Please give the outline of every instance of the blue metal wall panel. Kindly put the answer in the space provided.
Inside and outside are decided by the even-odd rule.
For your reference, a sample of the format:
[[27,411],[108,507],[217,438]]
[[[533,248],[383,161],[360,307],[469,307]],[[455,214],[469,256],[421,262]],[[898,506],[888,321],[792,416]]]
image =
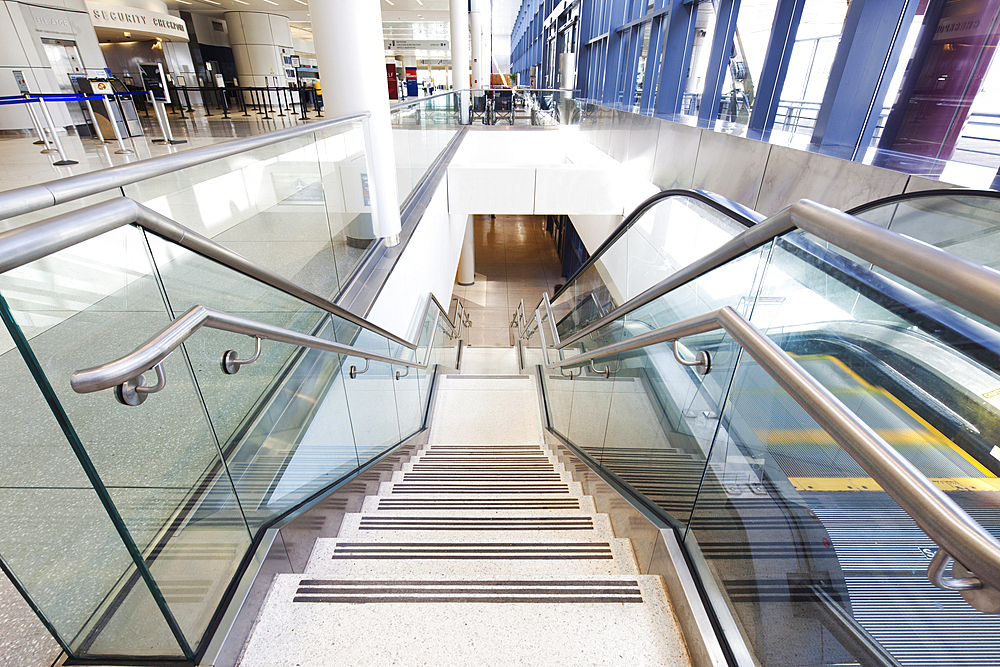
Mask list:
[[689,69],[698,4],[689,4],[687,0],[670,0],[670,12],[665,22],[665,32],[659,81],[656,92],[655,112],[657,116],[664,117],[672,116],[680,112]]
[[824,148],[824,153],[852,159],[864,154],[859,148],[870,144],[885,98],[890,79],[900,57],[907,30],[915,14],[918,0],[854,0],[849,8],[842,37],[834,61],[812,138],[812,143]]
[[772,29],[759,80],[756,85],[754,102],[748,125],[752,136],[765,137],[772,129],[791,54],[801,18],[805,0],[779,0],[775,12]]

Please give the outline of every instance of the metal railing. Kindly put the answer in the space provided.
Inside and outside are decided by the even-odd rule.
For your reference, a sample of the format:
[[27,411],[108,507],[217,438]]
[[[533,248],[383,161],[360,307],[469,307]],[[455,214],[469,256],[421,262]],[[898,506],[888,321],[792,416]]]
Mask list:
[[[221,361],[222,372],[231,375],[236,374],[241,366],[251,364],[259,358],[261,340],[268,340],[365,359],[365,367],[361,371],[352,365],[349,374],[352,379],[366,372],[371,361],[424,370],[428,368],[431,356],[433,337],[428,345],[423,361],[417,362],[369,352],[359,348],[227,313],[199,305],[194,306],[149,340],[127,355],[99,366],[74,372],[70,382],[74,391],[81,394],[114,388],[120,402],[127,405],[140,405],[149,394],[159,392],[165,385],[166,379],[162,364],[173,351],[202,327],[250,336],[256,340],[256,352],[252,358],[244,360],[237,359],[233,350],[224,351]],[[459,325],[454,324],[436,298],[430,293],[421,321],[426,321],[432,304],[436,307],[431,330],[436,329],[438,320],[443,318],[451,331],[449,337],[453,339],[461,335],[462,317]],[[158,384],[152,386],[144,384],[143,372],[155,370]],[[396,381],[406,376],[396,373]]]
[[795,228],[799,228],[833,244],[941,297],[1000,326],[1000,287],[993,282],[998,274],[991,269],[956,256],[924,243],[870,224],[835,209],[807,200],[801,200],[737,236],[633,298],[611,310],[607,315],[587,325],[561,342],[558,349],[570,346],[585,336],[653,301],[667,293]]
[[[616,371],[596,368],[596,360],[667,342],[675,343],[674,356],[680,363],[709,372],[712,363],[707,352],[701,352],[695,360],[686,360],[678,353],[677,343],[681,338],[720,329],[730,334],[855,461],[907,512],[939,548],[928,569],[928,578],[938,588],[961,591],[969,604],[983,611],[1000,611],[1000,543],[837,398],[771,340],[729,306],[564,359],[561,352],[580,339],[678,287],[796,227],[814,235],[964,309],[1000,326],[1000,273],[911,238],[865,222],[847,214],[804,199],[730,241],[577,332],[552,349],[560,351],[560,360],[550,361],[540,309],[545,305],[551,332],[555,330],[547,293],[533,316],[540,337],[545,367],[568,376],[563,369],[587,363],[598,374],[608,377]],[[953,557],[970,575],[957,568],[955,578],[944,577],[947,564]]]
[[368,322],[347,310],[252,262],[213,241],[130,199],[124,198],[100,203],[0,233],[0,274],[117,228],[132,224],[224,265],[234,270],[308,303],[358,326],[376,333],[412,350],[415,346],[402,338]]
[[167,155],[29,186],[25,186],[0,193],[0,220],[43,209],[166,174],[171,172],[286,141],[291,138],[313,134],[324,129],[351,122],[361,122],[365,129],[366,159],[370,159],[367,127],[371,113],[364,112],[294,127]]

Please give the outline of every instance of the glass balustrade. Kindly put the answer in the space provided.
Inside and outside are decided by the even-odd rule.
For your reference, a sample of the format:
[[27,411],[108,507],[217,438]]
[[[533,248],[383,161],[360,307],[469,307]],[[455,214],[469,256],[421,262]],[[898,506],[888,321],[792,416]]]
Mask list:
[[[2,411],[6,428],[0,554],[11,577],[72,657],[190,660],[206,642],[213,621],[262,530],[345,479],[423,426],[435,364],[457,366],[458,342],[448,320],[431,303],[413,350],[136,226],[123,226],[0,275]],[[335,297],[360,248],[350,245],[351,225],[363,217],[364,146],[360,125],[355,122],[124,187],[127,195],[325,298]],[[264,340],[258,358],[233,376],[222,373],[222,354],[232,349],[241,360],[254,357],[256,339],[208,328],[198,330],[162,362],[165,384],[136,408],[117,404],[112,390],[76,394],[68,382],[74,372],[112,361],[132,352],[194,306],[202,306],[428,367],[414,368]],[[122,195],[109,192],[4,222],[7,229]],[[348,180],[356,187],[355,204],[345,204]],[[145,371],[144,385],[158,385],[156,371]]]
[[[678,530],[729,641],[746,646],[761,666],[868,664],[918,666],[944,664],[992,665],[997,649],[998,617],[974,610],[957,593],[936,589],[925,574],[936,547],[911,518],[729,335],[720,330],[683,338],[675,353],[690,362],[702,351],[711,354],[711,373],[677,363],[671,343],[663,343],[542,374],[550,425],[628,487]],[[994,398],[1000,379],[994,340],[996,326],[973,321],[965,313],[799,231],[779,238],[691,281],[560,351],[552,349],[552,327],[545,312],[522,353],[541,360],[539,334],[545,334],[552,362],[728,305],[746,317],[990,532],[999,537],[1000,469],[993,454],[1000,414]],[[893,210],[893,223],[925,237],[956,209],[922,202]],[[625,291],[633,272],[584,272],[563,294]],[[993,200],[961,203],[965,218],[994,206]],[[971,233],[959,232],[950,237],[971,245]],[[988,240],[990,227],[983,218],[977,231]],[[562,323],[571,310],[559,302]],[[920,219],[922,209],[940,218]]]

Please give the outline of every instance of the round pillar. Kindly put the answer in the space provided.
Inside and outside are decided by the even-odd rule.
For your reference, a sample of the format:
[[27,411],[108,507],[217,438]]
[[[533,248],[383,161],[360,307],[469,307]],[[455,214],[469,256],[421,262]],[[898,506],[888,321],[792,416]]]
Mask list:
[[395,158],[386,75],[382,20],[379,0],[323,0],[309,4],[318,65],[323,87],[325,110],[328,118],[363,112],[372,114],[367,123],[370,140],[368,156],[368,188],[375,237],[384,237],[388,246],[398,243],[401,228],[398,197]]
[[[262,12],[242,11],[228,11],[224,15],[227,25],[240,86],[264,87],[287,86],[289,82],[283,57],[294,55],[289,20],[286,16]],[[277,93],[272,93],[272,104],[276,103]]]
[[484,89],[482,58],[483,60],[483,34],[482,15],[479,0],[472,0],[469,15],[469,21],[471,36],[471,50],[472,86],[473,90],[480,90]]
[[[465,90],[471,87],[470,67],[469,13],[467,0],[450,0],[450,34],[452,69],[452,85],[454,90]],[[470,97],[468,92],[462,92],[457,95],[460,112],[460,123],[469,125],[469,115]]]
[[475,251],[474,228],[474,219],[472,215],[467,216],[467,222],[463,245],[461,250],[457,274],[457,281],[460,286],[469,286],[474,284],[475,280]]

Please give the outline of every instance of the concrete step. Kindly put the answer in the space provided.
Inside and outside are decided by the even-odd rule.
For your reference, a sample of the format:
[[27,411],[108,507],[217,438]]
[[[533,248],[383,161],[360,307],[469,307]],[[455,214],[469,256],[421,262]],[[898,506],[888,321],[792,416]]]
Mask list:
[[384,579],[417,574],[463,578],[474,578],[485,575],[522,577],[526,575],[579,575],[636,574],[638,570],[630,541],[626,539],[594,540],[551,539],[547,540],[512,539],[504,541],[485,540],[478,542],[456,540],[439,534],[437,540],[420,542],[405,541],[397,542],[350,541],[339,539],[317,539],[305,573],[311,576]]
[[242,667],[318,667],[332,664],[461,665],[689,666],[690,661],[659,577],[609,574],[586,576],[563,574],[508,578],[481,573],[470,580],[449,576],[401,576],[373,581],[342,577],[282,575],[276,578],[240,663]]
[[492,516],[515,516],[525,512],[546,511],[550,516],[567,514],[576,515],[597,513],[593,499],[589,496],[577,497],[564,497],[519,495],[511,498],[452,497],[444,498],[410,497],[392,496],[388,497],[368,496],[361,507],[356,510],[365,513],[416,515],[427,513],[444,516],[466,516],[471,512]]
[[545,512],[521,513],[501,517],[477,512],[454,512],[449,515],[440,514],[419,516],[411,515],[387,516],[383,513],[368,514],[354,513],[345,515],[338,536],[342,541],[395,542],[435,542],[452,541],[456,543],[495,541],[499,542],[516,541],[580,540],[605,541],[615,538],[608,514],[590,515],[552,516]]

